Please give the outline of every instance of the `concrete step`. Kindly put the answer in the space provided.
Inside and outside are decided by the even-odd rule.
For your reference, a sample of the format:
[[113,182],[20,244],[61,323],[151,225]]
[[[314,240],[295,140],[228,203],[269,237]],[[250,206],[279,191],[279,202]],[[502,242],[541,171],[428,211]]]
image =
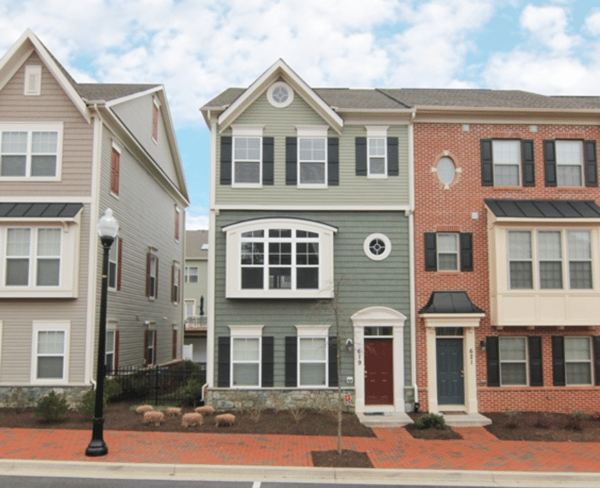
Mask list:
[[480,427],[492,424],[492,420],[478,413],[450,414],[446,414],[442,413],[442,417],[443,416],[447,425],[451,427]]
[[357,412],[356,414],[360,422],[367,427],[403,427],[406,425],[413,423],[412,419],[404,412],[367,413]]

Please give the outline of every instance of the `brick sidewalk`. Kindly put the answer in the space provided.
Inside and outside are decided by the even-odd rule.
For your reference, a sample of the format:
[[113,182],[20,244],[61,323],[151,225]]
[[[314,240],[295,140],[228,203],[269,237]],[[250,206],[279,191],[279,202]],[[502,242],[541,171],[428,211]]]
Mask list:
[[[91,438],[91,432],[79,430],[15,429],[1,428],[0,433],[0,458],[7,459],[134,463],[232,465],[299,466],[312,467],[311,450],[332,450],[337,448],[337,439],[333,437],[230,434],[209,434],[105,431],[104,437],[109,449],[109,455],[99,458],[85,457],[85,450]],[[516,441],[501,441],[482,428],[461,428],[456,430],[463,436],[462,440],[435,441],[414,439],[404,428],[374,428],[377,438],[343,438],[343,448],[367,452],[375,468],[408,469],[431,469],[581,473],[585,472],[600,473],[600,443],[555,443]]]

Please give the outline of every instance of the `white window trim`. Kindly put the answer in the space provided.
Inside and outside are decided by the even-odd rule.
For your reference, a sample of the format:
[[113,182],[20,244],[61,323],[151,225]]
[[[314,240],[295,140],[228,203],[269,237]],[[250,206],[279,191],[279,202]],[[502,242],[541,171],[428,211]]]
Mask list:
[[[542,227],[514,228],[506,228],[506,286],[508,292],[514,292],[563,293],[590,293],[599,289],[598,276],[596,269],[598,261],[598,229],[581,227]],[[540,288],[540,261],[538,249],[538,232],[553,231],[560,232],[561,236],[561,253],[562,275],[562,288]],[[570,288],[570,277],[568,237],[568,232],[577,232],[577,231],[590,233],[591,269],[591,274],[592,288]],[[511,288],[510,279],[510,249],[509,238],[510,232],[529,232],[531,235],[531,260],[514,260],[517,261],[530,261],[532,264],[532,288]]]
[[[276,108],[284,108],[288,106],[293,102],[294,96],[294,91],[291,86],[286,83],[282,81],[277,81],[270,86],[267,91],[267,98],[270,104]],[[273,99],[273,92],[276,88],[281,86],[286,88],[289,94],[288,99],[282,103],[279,102]]]
[[[512,339],[516,338],[521,339],[525,342],[525,360],[514,360],[502,359],[501,355],[501,351],[500,344],[498,344],[498,352],[499,370],[500,386],[513,387],[525,387],[529,386],[529,372],[530,366],[528,341],[526,336],[512,336],[508,337],[499,337],[499,342],[503,339]],[[504,384],[502,381],[502,363],[509,364],[525,364],[525,384]]]
[[[239,326],[233,325],[229,325],[231,338],[230,351],[230,388],[239,389],[254,389],[262,387],[262,331],[264,326],[260,325]],[[234,339],[258,339],[259,350],[258,351],[258,361],[239,361],[240,364],[258,363],[258,385],[234,385],[234,363],[237,364],[233,359],[234,345]]]
[[[38,385],[47,385],[66,384],[69,382],[70,348],[70,334],[71,322],[67,320],[44,320],[42,321],[36,320],[32,322],[32,340],[31,363],[31,374],[30,378],[31,384]],[[65,335],[63,359],[63,377],[59,379],[41,379],[37,378],[37,364],[38,354],[37,352],[39,331],[51,331],[64,332]]]
[[[264,126],[254,125],[232,125],[232,155],[231,153],[232,164],[231,175],[232,187],[243,188],[261,188],[263,179],[263,132]],[[259,177],[257,183],[237,183],[235,180],[236,171],[235,170],[236,161],[235,154],[235,146],[237,138],[259,138],[259,149],[260,153],[258,162],[259,164]],[[247,160],[240,160],[240,162],[247,162]]]
[[41,95],[42,67],[41,65],[25,65],[24,84],[24,96],[37,96]]
[[[261,219],[230,225],[223,229],[227,236],[226,243],[226,298],[333,298],[334,263],[333,246],[333,235],[338,230],[325,224],[297,219]],[[319,233],[319,289],[286,290],[282,289],[241,289],[241,237],[242,233],[253,230],[260,230],[279,229],[281,228],[289,228],[293,230],[303,230]]]
[[[296,125],[297,133],[297,188],[304,188],[313,189],[318,188],[328,188],[328,126],[304,125]],[[321,161],[301,161],[300,154],[300,139],[324,139],[324,183],[309,184],[300,182],[300,169],[303,162],[307,163],[314,162],[318,163]]]
[[175,204],[174,208],[176,217],[175,217],[177,221],[176,222],[177,227],[176,231],[174,238],[175,242],[179,242],[181,240],[182,228],[182,213],[178,206]]
[[[562,188],[578,188],[585,187],[585,154],[584,142],[579,139],[555,139],[554,142],[555,159],[556,171],[556,181],[557,187]],[[557,144],[562,142],[578,142],[580,145],[581,153],[580,151],[581,158],[580,162],[576,163],[569,163],[559,162],[558,157]],[[561,185],[558,178],[558,170],[559,166],[568,166],[570,167],[575,166],[580,168],[580,181],[579,185]]]
[[[373,233],[368,236],[365,240],[363,245],[363,249],[366,256],[372,260],[376,261],[380,261],[386,259],[390,255],[392,248],[392,244],[390,240],[386,235],[379,233]],[[373,254],[370,249],[370,243],[375,239],[379,239],[383,241],[385,246],[385,250],[382,254],[378,255]]]
[[[566,357],[566,343],[568,339],[581,338],[583,336],[564,336],[564,356],[565,354],[564,362],[565,386],[592,386],[595,384],[594,373],[594,362],[593,345],[590,336],[584,336],[588,341],[588,350],[590,354],[590,360],[572,360],[568,361]],[[584,363],[588,364],[590,369],[590,383],[569,383],[567,380],[567,363],[573,364],[577,364]]]
[[[6,221],[0,222],[0,298],[76,298],[78,290],[79,248],[79,234],[80,230],[79,219],[80,212],[73,221],[57,221],[41,222],[36,220],[27,225],[22,225],[23,220],[16,224]],[[37,230],[41,228],[61,228],[61,245],[59,286],[35,286],[35,274],[34,269],[36,265],[35,260],[38,252],[33,248],[37,238]],[[6,286],[7,232],[8,228],[24,228],[31,229],[31,235],[36,235],[30,242],[30,253],[28,257],[30,263],[29,284],[25,286]]]
[[[522,154],[522,139],[492,139],[492,167],[494,182],[494,187],[505,187],[509,188],[520,187],[522,186],[522,173],[523,169]],[[496,162],[494,157],[493,150],[493,145],[494,141],[500,141],[498,142],[509,141],[518,142],[519,148],[519,153],[518,151],[519,158],[517,176],[518,181],[516,185],[500,185],[496,183],[495,172],[496,166],[510,166],[515,165],[510,163],[504,163]]]
[[[296,325],[298,341],[297,342],[297,382],[298,388],[324,389],[329,387],[329,344],[328,342],[330,325],[318,325],[314,326],[308,325]],[[301,339],[319,339],[325,341],[325,357],[324,361],[302,361],[300,356],[301,348]],[[325,366],[325,384],[321,385],[301,385],[301,364],[303,363],[312,364],[310,363],[321,364],[324,362]]]
[[[187,283],[192,283],[194,284],[199,283],[199,267],[197,266],[185,266],[185,271],[184,282]],[[197,281],[190,281],[191,276],[192,276],[190,272],[191,268],[196,270],[196,274],[194,275],[197,279]]]
[[[461,271],[460,254],[460,233],[456,232],[436,232],[436,268],[438,272],[444,272],[453,273]],[[457,248],[456,254],[457,258],[456,261],[457,265],[456,269],[440,269],[440,254],[453,254],[455,253],[445,252],[441,253],[438,242],[438,237],[441,235],[451,235],[455,236],[456,240]]]
[[[42,181],[46,182],[51,181],[61,181],[62,175],[63,147],[63,134],[64,126],[63,122],[47,122],[43,123],[33,122],[12,122],[8,123],[0,123],[0,143],[2,132],[26,132],[29,134],[33,132],[57,132],[56,175],[51,177],[29,176],[31,169],[31,158],[30,147],[28,147],[26,167],[26,176],[0,176],[0,181]],[[32,138],[28,135],[29,143]]]
[[[388,177],[388,164],[387,141],[388,126],[366,126],[367,136],[367,178],[378,179],[384,179]],[[379,139],[384,139],[384,170],[383,174],[371,174],[371,154],[370,150],[371,146],[371,141],[376,138]]]

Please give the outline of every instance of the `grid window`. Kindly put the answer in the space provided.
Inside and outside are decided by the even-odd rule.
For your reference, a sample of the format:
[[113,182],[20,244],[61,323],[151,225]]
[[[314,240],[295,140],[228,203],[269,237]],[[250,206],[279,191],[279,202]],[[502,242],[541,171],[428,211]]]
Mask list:
[[262,142],[261,137],[233,137],[233,184],[244,185],[260,185],[261,181]]
[[494,140],[492,143],[494,182],[494,186],[519,186],[520,182],[519,178],[521,163],[521,156],[520,152],[521,144],[519,140]]
[[436,235],[437,243],[437,267],[438,271],[459,271],[459,253],[458,234],[454,233],[439,233]]
[[532,268],[532,253],[531,232],[527,231],[510,231],[508,235],[510,287],[512,289],[529,289],[533,288]]
[[591,342],[589,337],[564,337],[565,361],[565,376],[567,385],[592,385],[592,363]]
[[4,131],[1,136],[0,153],[0,177],[56,177],[58,173],[59,141],[59,131]]
[[557,186],[583,186],[583,141],[560,141],[555,141],[557,180]]
[[147,283],[148,291],[147,295],[151,298],[156,298],[158,289],[158,257],[153,254],[149,254],[148,263],[148,268]]
[[513,385],[527,385],[527,343],[525,337],[501,337],[499,340],[500,379],[502,385],[506,386]]
[[300,337],[298,343],[299,350],[298,355],[299,369],[299,377],[298,386],[327,386],[327,337]]
[[387,157],[386,159],[387,151],[387,143],[385,137],[368,137],[368,172],[369,176],[387,176]]
[[41,228],[37,229],[25,228],[7,228],[5,286],[17,286],[56,287],[60,286],[60,271],[62,247],[62,230],[58,228]]
[[540,231],[538,234],[538,249],[540,289],[562,289],[562,263],[561,240],[561,233],[558,231]]
[[184,274],[185,272],[184,281],[187,283],[198,283],[199,269],[198,267],[185,267],[185,269]]
[[232,361],[232,372],[231,385],[239,387],[260,387],[260,354],[261,343],[260,338],[251,338],[233,337],[231,343],[232,351],[231,355]]
[[590,231],[571,231],[567,233],[568,239],[569,269],[569,280],[571,289],[592,289],[591,241]]
[[298,137],[298,160],[299,170],[298,172],[300,185],[315,186],[323,186],[327,184],[326,175],[326,147],[327,139],[323,137],[317,137],[313,138],[305,137]]

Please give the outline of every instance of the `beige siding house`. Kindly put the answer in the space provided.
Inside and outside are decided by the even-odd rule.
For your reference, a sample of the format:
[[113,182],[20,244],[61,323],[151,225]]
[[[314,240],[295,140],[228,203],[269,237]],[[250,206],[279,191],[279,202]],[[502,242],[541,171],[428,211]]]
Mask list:
[[185,209],[189,201],[164,88],[160,85],[77,84],[31,31],[27,30],[0,61],[0,397],[15,387],[29,388],[34,398],[53,387],[75,394],[90,387],[94,372],[100,297],[102,247],[97,236],[97,220],[110,207],[120,224],[119,236],[111,248],[108,304],[107,367],[165,363],[181,357],[183,306],[181,287],[184,252]]

